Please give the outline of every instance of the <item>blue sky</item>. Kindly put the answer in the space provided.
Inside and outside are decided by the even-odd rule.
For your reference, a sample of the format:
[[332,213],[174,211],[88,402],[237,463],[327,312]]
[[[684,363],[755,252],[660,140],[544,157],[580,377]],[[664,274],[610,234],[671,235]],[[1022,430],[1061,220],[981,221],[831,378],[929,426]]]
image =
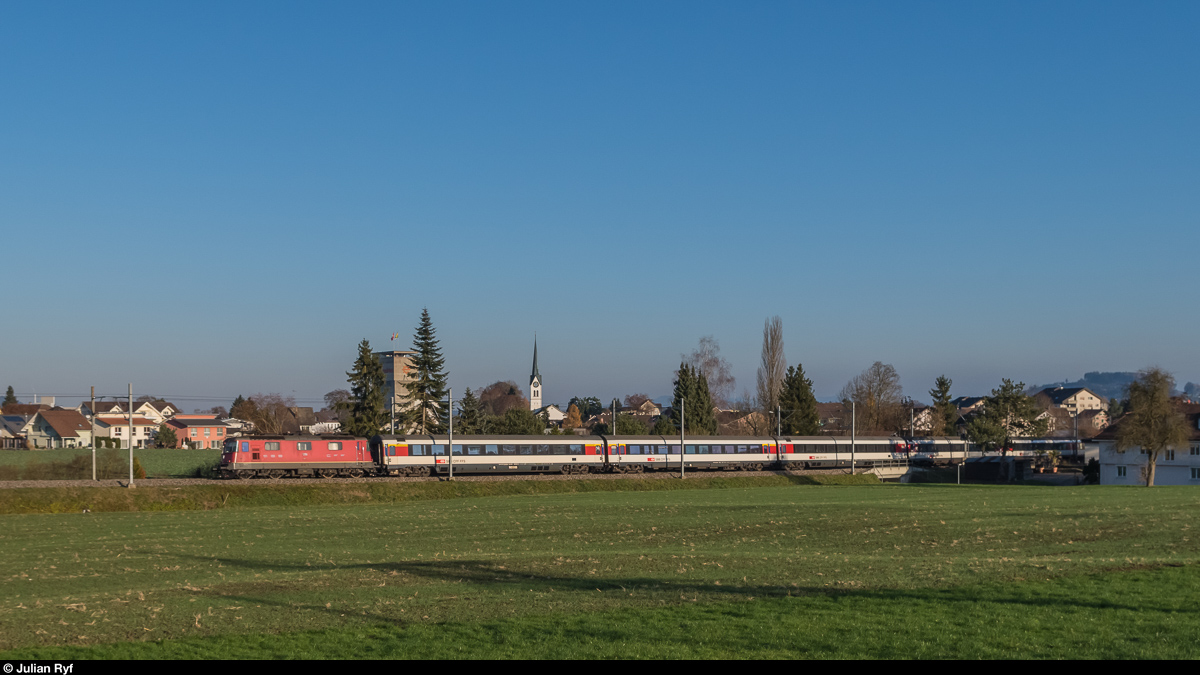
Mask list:
[[0,228],[9,313],[0,336],[0,384],[24,393],[125,392],[125,386],[185,401],[276,391],[310,402],[341,386],[363,337],[379,349],[407,347],[423,306],[433,315],[455,390],[505,379],[527,382],[535,330],[548,403],[585,395],[667,394],[681,354],[713,334],[743,388],[753,390],[764,318],[782,316],[788,363],[802,363],[824,399],[877,359],[896,366],[908,394],[923,400],[939,373],[955,379],[954,394],[984,394],[1004,377],[1035,383],[1161,364],[1183,381],[1200,379],[1200,314],[1190,309],[1200,238],[1200,92],[1195,83],[1200,4],[1182,3],[498,3],[60,3],[6,3],[0,9]]

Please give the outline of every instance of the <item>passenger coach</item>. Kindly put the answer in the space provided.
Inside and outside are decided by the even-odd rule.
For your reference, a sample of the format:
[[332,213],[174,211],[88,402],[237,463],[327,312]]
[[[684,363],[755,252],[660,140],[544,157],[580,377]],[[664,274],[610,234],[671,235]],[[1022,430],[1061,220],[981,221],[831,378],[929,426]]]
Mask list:
[[455,473],[547,473],[578,474],[602,471],[605,466],[603,437],[592,436],[456,436],[450,449],[450,437],[445,435],[382,435],[371,438],[371,453],[385,475],[425,476],[450,472],[451,462]]

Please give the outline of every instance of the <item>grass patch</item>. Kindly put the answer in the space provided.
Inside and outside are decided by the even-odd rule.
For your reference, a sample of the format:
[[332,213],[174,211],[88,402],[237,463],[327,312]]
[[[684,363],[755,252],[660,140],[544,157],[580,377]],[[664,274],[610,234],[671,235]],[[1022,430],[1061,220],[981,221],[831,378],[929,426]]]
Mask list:
[[[0,480],[92,479],[92,450],[85,448],[61,448],[48,450],[0,450]],[[150,478],[169,478],[192,477],[220,461],[221,450],[161,449],[134,449],[134,456]],[[124,478],[128,476],[128,449],[97,449],[97,473],[100,478]]]
[[[727,487],[723,490],[658,489],[428,498],[336,505],[286,505],[200,511],[11,515],[0,518],[0,647],[6,658],[312,657],[317,658],[608,657],[1197,658],[1200,547],[1192,531],[1200,494],[1189,488],[951,486]],[[471,487],[469,483],[417,483],[442,489]]]
[[114,487],[85,487],[73,486],[0,491],[0,514],[77,513],[87,509],[93,512],[164,511],[203,510],[276,506],[305,506],[351,504],[387,504],[414,501],[520,495],[543,495],[572,493],[665,491],[799,485],[869,485],[880,483],[872,473],[852,476],[775,476],[693,477],[683,480],[643,479],[554,481],[462,481],[331,483],[322,484],[268,483],[261,481],[230,481],[218,484],[160,487],[141,485],[132,490]]

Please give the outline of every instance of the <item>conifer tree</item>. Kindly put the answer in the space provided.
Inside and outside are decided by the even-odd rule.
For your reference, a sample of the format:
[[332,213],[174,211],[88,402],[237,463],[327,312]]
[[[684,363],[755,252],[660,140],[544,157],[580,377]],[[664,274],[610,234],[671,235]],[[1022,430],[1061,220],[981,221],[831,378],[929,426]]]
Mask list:
[[685,433],[700,435],[716,435],[717,423],[706,378],[686,363],[681,363],[675,383],[671,420],[676,429],[680,428],[680,414],[683,409]]
[[382,364],[372,351],[368,341],[364,338],[359,347],[359,353],[352,371],[346,374],[351,385],[351,399],[348,403],[348,413],[342,426],[347,433],[357,436],[372,436],[379,433],[388,420],[389,415],[385,411],[383,385],[384,387],[384,374]]
[[483,413],[480,401],[475,395],[470,388],[466,388],[465,392],[459,403],[459,412],[456,418],[455,429],[457,433],[468,434],[479,434],[483,432]]
[[953,381],[943,375],[937,378],[935,382],[935,388],[929,391],[933,403],[931,436],[938,436],[954,435],[956,431],[956,424],[958,416],[957,410],[951,402],[950,389]]
[[781,431],[785,434],[807,436],[818,435],[820,431],[820,423],[816,400],[812,390],[812,381],[805,377],[802,364],[796,367],[789,367],[784,378],[780,399]]
[[7,406],[11,404],[15,404],[19,402],[16,397],[12,386],[11,385],[7,387],[6,394],[2,404],[3,406]]
[[669,417],[665,415],[660,415],[651,432],[652,435],[673,436],[678,436],[678,430]]
[[421,321],[414,336],[414,351],[413,364],[416,371],[416,379],[408,385],[410,401],[409,407],[403,415],[405,426],[422,434],[445,433],[449,422],[449,410],[445,402],[447,395],[447,375],[444,371],[444,362],[427,309],[423,309]]

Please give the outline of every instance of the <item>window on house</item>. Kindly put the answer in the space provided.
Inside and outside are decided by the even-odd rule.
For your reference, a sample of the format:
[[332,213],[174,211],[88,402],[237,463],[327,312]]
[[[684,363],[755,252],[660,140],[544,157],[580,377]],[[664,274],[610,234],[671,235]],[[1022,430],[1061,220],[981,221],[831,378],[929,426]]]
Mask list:
[[1191,480],[1200,480],[1200,468],[1191,468]]
[[1117,477],[1122,478],[1126,477],[1126,468],[1127,467],[1123,466],[1116,467],[1117,471]]
[[1172,450],[1167,450],[1166,452],[1166,456],[1165,458],[1170,461],[1173,461],[1175,458],[1175,452],[1172,448]]

